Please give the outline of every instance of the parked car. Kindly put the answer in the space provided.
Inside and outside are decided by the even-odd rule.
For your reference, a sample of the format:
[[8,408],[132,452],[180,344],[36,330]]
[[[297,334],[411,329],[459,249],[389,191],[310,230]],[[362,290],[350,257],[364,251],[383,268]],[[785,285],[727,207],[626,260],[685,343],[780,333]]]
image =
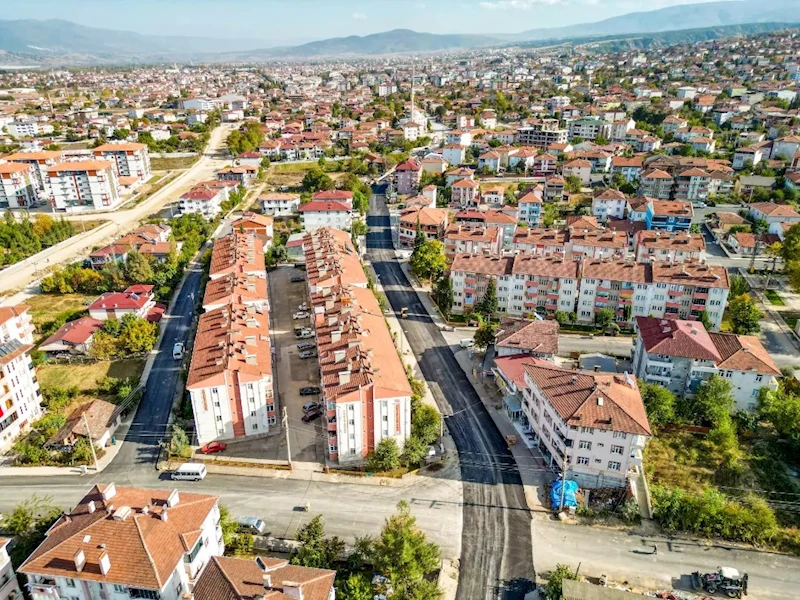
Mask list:
[[320,394],[320,388],[315,386],[307,386],[300,389],[300,395],[303,396],[316,395]]
[[222,452],[226,450],[227,445],[222,442],[212,441],[200,448],[200,452],[203,454],[210,454]]
[[314,337],[314,333],[310,330],[306,330],[296,337],[298,337],[298,339],[309,339]]
[[459,345],[463,348],[470,348],[473,346],[474,342],[472,338],[465,338],[460,340]]
[[180,342],[176,342],[173,347],[173,358],[176,360],[182,360],[184,353],[184,344]]
[[304,277],[300,276],[294,276],[291,278],[291,282],[295,283],[304,281]]
[[302,419],[303,423],[308,423],[320,417],[322,413],[320,409],[316,409],[306,413]]
[[239,531],[256,535],[261,535],[265,533],[266,529],[266,523],[261,519],[254,517],[241,517],[236,520]]
[[300,311],[293,314],[293,319],[297,320],[298,319],[304,319],[309,317],[310,316],[308,312],[304,311]]
[[321,410],[321,405],[317,402],[308,402],[304,404],[303,408],[303,412],[306,413],[310,412],[314,410]]
[[301,303],[303,304],[298,305],[298,310],[301,311],[308,311],[308,308],[307,303]]
[[312,342],[302,342],[298,344],[297,345],[298,350],[307,350],[315,348],[315,344]]
[[299,356],[301,359],[305,359],[312,358],[317,356],[317,354],[316,350],[308,350],[300,352]]

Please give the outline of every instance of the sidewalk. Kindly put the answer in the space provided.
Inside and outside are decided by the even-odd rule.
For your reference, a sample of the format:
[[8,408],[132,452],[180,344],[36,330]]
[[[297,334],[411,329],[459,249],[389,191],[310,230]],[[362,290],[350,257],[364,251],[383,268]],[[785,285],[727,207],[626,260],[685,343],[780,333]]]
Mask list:
[[[71,467],[58,467],[54,466],[44,467],[24,467],[2,466],[0,469],[0,478],[12,476],[50,476],[83,475],[81,468],[77,466]],[[118,441],[117,443],[106,448],[106,452],[102,457],[98,459],[98,468],[96,472],[92,465],[87,468],[86,475],[93,475],[104,470],[114,459],[122,447],[123,441]],[[122,423],[119,427],[123,427]]]

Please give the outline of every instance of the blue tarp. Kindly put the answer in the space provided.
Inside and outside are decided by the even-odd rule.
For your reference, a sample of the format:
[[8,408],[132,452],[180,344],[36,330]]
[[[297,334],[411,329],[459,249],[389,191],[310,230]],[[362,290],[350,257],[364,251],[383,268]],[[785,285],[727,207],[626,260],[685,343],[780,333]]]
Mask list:
[[[564,486],[564,497],[563,506],[568,507],[572,506],[577,507],[577,503],[575,495],[579,487],[577,481],[566,480]],[[561,495],[562,481],[559,479],[554,482],[552,486],[550,495],[551,499],[551,504],[553,508],[558,508],[561,504]]]

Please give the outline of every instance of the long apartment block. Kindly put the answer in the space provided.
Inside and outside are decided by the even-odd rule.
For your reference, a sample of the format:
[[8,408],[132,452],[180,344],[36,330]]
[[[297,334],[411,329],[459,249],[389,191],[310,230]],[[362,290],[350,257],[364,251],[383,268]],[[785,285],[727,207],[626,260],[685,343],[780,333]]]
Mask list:
[[604,308],[612,308],[619,325],[630,325],[634,317],[651,315],[664,318],[698,320],[705,310],[714,328],[719,328],[729,292],[729,281],[726,268],[695,262],[678,264],[662,263],[637,263],[631,260],[585,258],[580,260],[570,260],[560,257],[542,257],[521,254],[514,256],[456,255],[450,272],[454,293],[453,313],[467,313],[474,309],[485,293],[489,280],[494,280],[497,289],[499,313],[521,316],[536,313],[552,316],[557,312],[575,312],[580,322],[593,322],[597,311]]
[[402,447],[411,430],[411,391],[404,366],[396,351],[392,337],[374,294],[367,286],[367,279],[357,253],[347,233],[333,228],[322,228],[305,235],[303,245],[307,268],[311,310],[317,340],[323,402],[325,407],[329,460],[343,464],[361,462],[383,439],[392,438]]
[[274,395],[269,320],[269,307],[263,241],[254,235],[235,231],[215,242],[210,265],[210,279],[206,287],[202,305],[206,311],[199,320],[187,383],[195,419],[198,443],[203,444],[213,440],[226,440],[266,434],[278,423],[277,408]]

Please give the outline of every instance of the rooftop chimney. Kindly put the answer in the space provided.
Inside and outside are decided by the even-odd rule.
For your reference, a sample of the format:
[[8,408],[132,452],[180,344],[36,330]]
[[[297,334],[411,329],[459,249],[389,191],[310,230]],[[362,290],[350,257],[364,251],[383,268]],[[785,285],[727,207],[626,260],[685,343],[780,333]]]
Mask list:
[[101,573],[105,576],[109,573],[111,566],[109,555],[105,550],[99,555],[99,565]]
[[168,520],[167,506],[163,506],[161,513],[160,512],[159,517],[163,522],[167,522]]
[[94,501],[93,500],[89,502],[87,506],[87,509],[90,514],[95,512],[96,508],[96,505]]
[[271,590],[272,588],[271,575],[266,573],[262,575],[263,587],[267,590]]
[[298,600],[303,600],[303,592],[300,583],[292,581],[283,581],[282,584],[283,589],[283,593],[288,596],[294,598]]
[[601,396],[598,396],[597,401],[597,405],[599,406],[603,406],[604,400],[605,399]]
[[346,356],[346,351],[344,350],[335,350],[334,353],[334,361],[337,363],[344,361]]
[[106,502],[112,498],[116,495],[116,488],[113,482],[106,486],[106,487],[102,492],[102,499]]
[[339,384],[342,385],[348,384],[350,381],[350,373],[349,369],[344,371],[340,371],[339,374]]
[[83,549],[79,549],[74,553],[73,557],[75,568],[78,573],[81,573],[86,563],[86,558]]
[[577,382],[577,375],[573,375],[571,378],[571,383],[574,384]]
[[600,365],[594,365],[594,372],[599,372],[600,370]]
[[168,497],[166,501],[166,505],[171,508],[178,504],[180,499],[178,490],[174,488]]

